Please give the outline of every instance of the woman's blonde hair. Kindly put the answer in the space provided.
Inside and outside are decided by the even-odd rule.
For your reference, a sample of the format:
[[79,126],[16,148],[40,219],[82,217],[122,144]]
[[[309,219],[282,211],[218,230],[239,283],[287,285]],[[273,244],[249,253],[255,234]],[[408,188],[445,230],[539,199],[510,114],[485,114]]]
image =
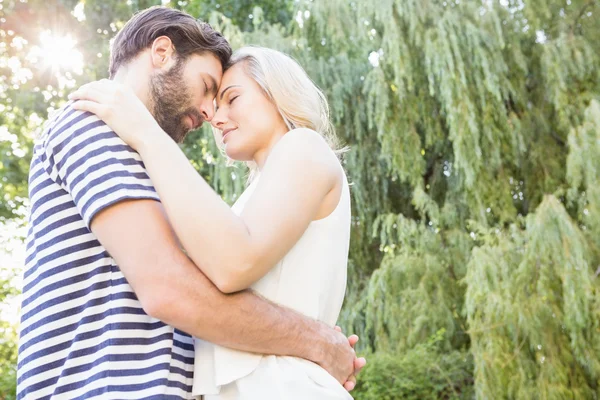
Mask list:
[[[339,144],[330,121],[329,108],[325,95],[315,84],[301,66],[289,56],[277,50],[256,46],[246,46],[234,52],[230,60],[229,68],[234,65],[242,63],[245,71],[261,88],[266,96],[277,108],[287,126],[291,130],[299,128],[308,128],[320,133],[337,155],[343,152],[347,149],[339,149]],[[257,169],[253,162],[247,162],[250,171],[249,182],[254,176]]]

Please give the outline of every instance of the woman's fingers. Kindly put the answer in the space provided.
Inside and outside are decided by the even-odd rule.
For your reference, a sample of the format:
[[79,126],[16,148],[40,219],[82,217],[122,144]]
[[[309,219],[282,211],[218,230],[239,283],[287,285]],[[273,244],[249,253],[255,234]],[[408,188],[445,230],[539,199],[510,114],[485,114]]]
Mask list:
[[107,94],[93,87],[81,87],[74,92],[69,95],[69,100],[88,100],[93,102],[106,104],[107,100]]
[[74,100],[73,107],[78,110],[87,111],[92,112],[102,119],[110,118],[110,113],[111,107],[115,107],[118,99],[122,96],[123,92],[121,85],[109,80],[103,79],[103,80],[91,82],[83,85],[78,89],[69,95],[69,99]]
[[69,99],[74,100],[90,100],[95,102],[110,105],[120,94],[121,88],[116,83],[109,80],[103,80],[99,81],[91,82],[83,85],[78,89],[69,95]]
[[106,106],[103,105],[94,101],[88,100],[76,100],[72,105],[73,108],[77,110],[86,111],[90,112],[102,119],[105,114]]

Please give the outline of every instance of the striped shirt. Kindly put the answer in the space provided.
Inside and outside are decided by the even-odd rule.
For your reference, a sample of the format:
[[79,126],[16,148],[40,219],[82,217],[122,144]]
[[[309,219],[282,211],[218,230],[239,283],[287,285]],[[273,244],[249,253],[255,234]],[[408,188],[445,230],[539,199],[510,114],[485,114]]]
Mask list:
[[191,395],[194,355],[193,341],[191,337],[147,315],[120,269],[90,230],[90,222],[97,212],[125,199],[158,199],[139,155],[123,142],[107,125],[92,114],[77,111],[67,105],[48,123],[39,143],[35,144],[29,179],[29,190],[31,205],[23,286],[21,329],[19,343],[17,399],[189,399]]

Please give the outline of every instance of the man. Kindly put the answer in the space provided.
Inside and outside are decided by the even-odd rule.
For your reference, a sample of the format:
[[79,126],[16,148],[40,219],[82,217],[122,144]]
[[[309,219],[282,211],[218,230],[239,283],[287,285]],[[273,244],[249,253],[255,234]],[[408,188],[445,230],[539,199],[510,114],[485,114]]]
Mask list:
[[[171,229],[138,154],[125,144],[101,121],[91,114],[78,112],[67,105],[49,122],[40,142],[35,146],[30,173],[31,210],[24,281],[17,389],[19,399],[69,399],[90,398],[113,399],[186,399],[191,397],[193,365],[193,342],[189,334],[226,346],[252,352],[302,357],[320,364],[342,383],[348,378],[347,389],[353,388],[353,372],[362,366],[345,335],[322,324],[272,304],[248,291],[230,295],[223,295],[183,253]],[[110,77],[131,87],[174,140],[182,141],[186,133],[212,118],[214,97],[231,50],[224,38],[208,26],[179,11],[166,8],[152,8],[135,15],[116,37],[112,48]]]

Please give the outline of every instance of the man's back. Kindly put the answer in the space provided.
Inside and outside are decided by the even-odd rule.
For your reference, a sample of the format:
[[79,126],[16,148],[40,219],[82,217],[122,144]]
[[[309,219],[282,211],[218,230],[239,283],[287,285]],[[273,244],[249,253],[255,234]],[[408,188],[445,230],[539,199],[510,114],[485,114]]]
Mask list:
[[68,399],[97,397],[102,399],[119,398],[187,398],[191,392],[193,364],[193,345],[190,337],[147,315],[119,268],[90,231],[90,223],[95,214],[107,207],[120,201],[134,199],[158,199],[138,155],[127,146],[98,118],[88,113],[80,113],[67,105],[48,125],[40,141],[35,147],[31,166],[29,184],[31,207],[24,278],[17,393],[19,399],[62,398]]

